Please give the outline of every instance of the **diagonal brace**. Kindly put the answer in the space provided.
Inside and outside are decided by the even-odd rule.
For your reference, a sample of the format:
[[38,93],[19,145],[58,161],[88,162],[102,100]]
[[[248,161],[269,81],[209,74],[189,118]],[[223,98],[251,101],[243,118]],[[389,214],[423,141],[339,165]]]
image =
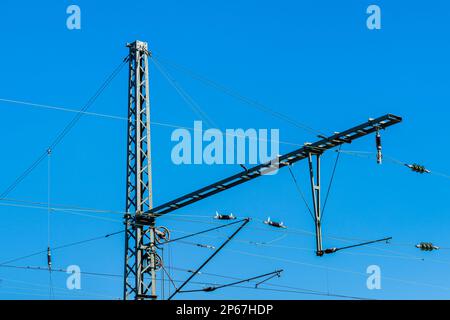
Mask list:
[[243,229],[243,227],[249,223],[250,219],[246,218],[247,219],[244,219],[242,224],[223,244],[217,249],[215,251],[209,258],[204,261],[200,267],[196,269],[184,283],[179,287],[177,289],[167,300],[171,300],[176,294],[180,292],[182,288],[186,285],[214,258],[225,246],[227,244]]

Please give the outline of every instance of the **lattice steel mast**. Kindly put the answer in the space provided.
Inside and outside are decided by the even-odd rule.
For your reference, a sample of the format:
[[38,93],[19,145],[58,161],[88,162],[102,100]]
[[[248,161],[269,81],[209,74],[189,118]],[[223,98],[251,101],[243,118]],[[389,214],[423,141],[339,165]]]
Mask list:
[[125,231],[125,259],[124,282],[124,299],[156,299],[156,272],[160,259],[156,251],[155,240],[155,218],[142,219],[142,214],[153,208],[152,190],[150,115],[148,61],[149,53],[147,43],[139,41],[126,45],[129,49],[128,119],[126,200]]
[[[278,157],[275,162],[264,163],[224,179],[171,201],[153,208],[151,171],[150,114],[148,64],[148,58],[151,54],[148,50],[147,43],[136,41],[127,45],[130,52],[128,58],[129,68],[127,164],[125,235],[124,299],[157,299],[156,280],[156,273],[162,265],[162,260],[157,252],[157,245],[163,239],[167,241],[169,237],[169,231],[165,227],[156,228],[155,223],[156,218],[241,184],[252,180],[276,169],[291,165],[304,159],[308,159],[311,184],[316,232],[316,254],[321,256],[325,253],[331,253],[347,248],[366,244],[366,243],[340,248],[322,249],[321,211],[320,188],[320,157],[324,152],[372,133],[396,124],[402,121],[401,117],[389,114],[368,121],[357,126],[328,137],[320,136],[321,140],[311,143],[306,143],[303,147]],[[388,238],[369,242],[370,243],[388,240]],[[313,157],[316,156],[316,164],[314,169]]]

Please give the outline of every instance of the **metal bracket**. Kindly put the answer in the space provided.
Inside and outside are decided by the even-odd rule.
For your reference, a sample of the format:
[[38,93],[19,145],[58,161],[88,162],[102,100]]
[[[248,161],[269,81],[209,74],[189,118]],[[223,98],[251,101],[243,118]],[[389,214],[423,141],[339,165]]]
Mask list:
[[309,151],[308,156],[309,169],[312,197],[314,214],[314,218],[316,234],[316,255],[321,257],[324,253],[322,247],[322,241],[321,218],[321,202],[320,171],[320,161],[321,153],[315,153],[316,161],[316,165],[314,169],[313,154]]

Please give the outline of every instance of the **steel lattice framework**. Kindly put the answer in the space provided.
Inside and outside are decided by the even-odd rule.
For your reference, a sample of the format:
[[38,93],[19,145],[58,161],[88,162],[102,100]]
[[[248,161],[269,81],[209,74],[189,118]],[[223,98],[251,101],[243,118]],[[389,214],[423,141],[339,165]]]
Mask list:
[[[386,240],[391,238],[372,241],[342,248],[334,248],[323,250],[322,245],[320,183],[320,158],[323,153],[336,147],[353,141],[375,132],[377,133],[378,163],[381,158],[381,142],[379,142],[379,131],[403,121],[401,117],[389,114],[368,121],[357,126],[329,136],[319,136],[321,140],[311,143],[306,143],[301,148],[280,156],[272,161],[253,167],[171,201],[153,208],[152,188],[150,114],[148,64],[149,53],[147,43],[136,41],[127,45],[129,49],[128,122],[126,203],[125,226],[125,258],[124,281],[124,299],[157,299],[156,282],[156,273],[164,264],[157,252],[157,244],[163,239],[168,241],[169,231],[165,227],[156,228],[155,223],[156,218],[224,191],[304,159],[308,159],[316,233],[316,254],[320,256],[348,248]],[[209,262],[233,236],[249,222],[247,218],[237,231],[199,267],[198,271]],[[197,270],[168,298],[170,299],[197,274]],[[315,167],[312,157],[316,158]]]
[[[145,213],[149,217],[158,217],[179,209],[226,190],[246,182],[262,176],[272,171],[292,164],[302,160],[307,159],[311,162],[311,155],[319,156],[325,152],[346,143],[350,143],[365,136],[399,123],[403,120],[401,117],[391,114],[387,114],[375,119],[369,119],[368,121],[357,126],[335,134],[328,137],[320,136],[322,139],[313,143],[307,143],[302,147],[286,154],[279,156],[276,161],[272,161],[258,165],[224,179],[171,201],[155,207]],[[320,168],[320,163],[318,160],[317,164]],[[311,168],[311,174],[315,171]]]
[[153,218],[147,219],[142,219],[142,214],[152,209],[153,204],[152,193],[152,183],[150,129],[150,113],[149,90],[148,61],[149,53],[147,43],[136,41],[127,45],[129,52],[128,117],[126,202],[125,229],[125,256],[124,299],[156,299],[156,270],[160,260],[155,248],[155,222]]

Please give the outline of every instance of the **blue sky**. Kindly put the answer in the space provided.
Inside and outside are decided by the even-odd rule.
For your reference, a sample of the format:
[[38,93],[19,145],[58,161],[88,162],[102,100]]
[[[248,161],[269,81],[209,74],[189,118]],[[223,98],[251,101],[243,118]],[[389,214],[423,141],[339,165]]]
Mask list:
[[[449,103],[450,43],[448,39],[450,5],[445,1],[278,1],[144,1],[140,2],[112,1],[43,1],[39,2],[5,0],[0,6],[1,54],[0,98],[80,109],[127,53],[126,43],[137,39],[148,42],[155,55],[176,62],[312,127],[328,133],[339,131],[386,113],[393,113],[404,117],[403,123],[383,132],[384,154],[403,161],[423,163],[433,171],[450,173],[447,159]],[[417,175],[402,167],[388,162],[378,167],[375,160],[342,155],[336,173],[324,219],[324,247],[344,245],[338,238],[371,239],[393,236],[391,245],[378,244],[319,258],[314,256],[314,238],[298,230],[314,231],[313,224],[287,171],[240,186],[161,219],[159,223],[172,229],[175,236],[208,228],[214,221],[209,218],[217,210],[255,218],[225,250],[214,259],[205,272],[240,278],[246,278],[284,268],[282,278],[271,280],[272,284],[375,299],[446,299],[450,293],[448,270],[450,251],[445,249],[429,253],[420,252],[414,246],[417,242],[427,241],[450,249],[448,202],[450,180],[437,175]],[[118,211],[124,211],[125,197],[126,121],[85,115],[52,153],[51,203]],[[73,113],[54,111],[0,102],[2,147],[0,190],[4,189],[43,152],[52,140],[73,117]],[[317,139],[313,135],[207,87],[176,70],[170,73],[220,128],[280,128],[280,140],[298,144]],[[170,159],[172,128],[152,125],[154,200],[156,205],[237,172],[236,166],[175,166]],[[1,261],[46,249],[48,233],[46,210],[1,206]],[[121,275],[123,271],[123,235],[53,252],[53,267],[64,269],[73,264],[79,265],[83,271]],[[51,216],[50,240],[53,247],[122,230],[121,215],[84,213],[88,217],[55,211]],[[152,121],[190,127],[197,118],[155,67],[150,65]],[[0,268],[0,299],[48,298],[49,275],[44,271]],[[66,299],[120,298],[122,294],[121,277],[82,276],[82,290],[76,292],[65,290],[66,274],[54,272],[55,298]],[[178,297],[197,299],[307,299],[328,297],[242,288],[229,288],[219,291]],[[127,73],[124,69],[89,111],[126,117]],[[45,160],[8,197],[13,199],[47,202],[47,168]],[[183,244],[173,244],[167,264],[180,269],[195,269],[211,251]],[[382,29],[374,31],[366,29],[366,8],[371,4],[380,5],[382,14]],[[82,29],[70,31],[66,27],[66,8],[71,4],[79,4],[82,14]],[[366,289],[366,267],[376,264],[382,270],[382,290]],[[374,138],[369,136],[343,148],[347,150],[374,151]],[[268,217],[284,221],[288,228],[286,233],[271,231],[259,221]],[[306,163],[300,162],[293,169],[304,191],[309,196]],[[330,151],[323,159],[323,183],[326,188],[336,154]],[[15,266],[46,266],[46,255],[42,254],[15,262]],[[218,246],[224,235],[214,233],[213,238],[199,237],[194,241]],[[225,283],[229,280],[203,274],[195,281]],[[247,242],[273,241],[272,246],[258,247]],[[185,279],[188,273],[174,270],[173,278]],[[281,145],[282,153],[293,149],[292,145]]]

